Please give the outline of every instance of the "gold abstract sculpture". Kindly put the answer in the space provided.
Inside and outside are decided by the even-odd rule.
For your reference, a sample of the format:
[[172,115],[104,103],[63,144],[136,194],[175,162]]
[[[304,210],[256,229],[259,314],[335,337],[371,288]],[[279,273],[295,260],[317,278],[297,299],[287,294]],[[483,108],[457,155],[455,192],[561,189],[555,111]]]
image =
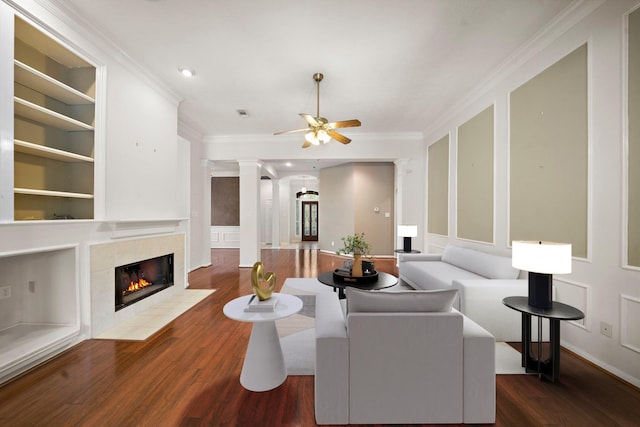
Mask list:
[[[275,288],[275,282],[276,278],[274,272],[265,272],[261,262],[256,262],[253,267],[251,275],[251,282],[254,292],[260,301],[264,301],[270,299]],[[262,288],[262,282],[266,282],[266,287]]]

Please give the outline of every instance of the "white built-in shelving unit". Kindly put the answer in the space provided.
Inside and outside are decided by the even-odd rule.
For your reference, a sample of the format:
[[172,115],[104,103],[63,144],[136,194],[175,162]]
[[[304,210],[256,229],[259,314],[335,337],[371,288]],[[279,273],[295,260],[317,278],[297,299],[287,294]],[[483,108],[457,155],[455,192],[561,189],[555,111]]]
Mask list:
[[94,219],[94,141],[96,68],[71,50],[37,28],[16,16],[15,20],[14,59],[14,94],[13,98],[14,114],[14,221],[60,219]]
[[[78,219],[94,219],[94,172],[96,97],[96,67],[76,53],[74,47],[54,35],[39,23],[21,14],[5,2],[0,2],[0,225],[13,224],[15,228],[34,229],[43,220],[65,219],[60,225]],[[79,243],[74,242],[0,252],[0,287],[4,291],[0,300],[0,384],[76,343],[81,336]],[[15,239],[17,249],[22,244]],[[43,227],[56,228],[57,224]]]

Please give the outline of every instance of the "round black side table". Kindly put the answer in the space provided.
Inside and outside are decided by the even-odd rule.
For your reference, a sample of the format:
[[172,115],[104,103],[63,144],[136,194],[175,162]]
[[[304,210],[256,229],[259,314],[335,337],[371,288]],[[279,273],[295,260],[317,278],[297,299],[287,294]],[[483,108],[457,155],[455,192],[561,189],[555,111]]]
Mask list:
[[[566,304],[554,301],[549,309],[536,308],[528,304],[528,296],[511,296],[503,299],[503,304],[510,308],[522,313],[522,365],[528,373],[538,373],[539,378],[545,377],[553,382],[559,379],[560,363],[560,320],[578,320],[584,318],[584,313],[578,309]],[[550,320],[550,345],[549,358],[541,361],[541,343],[542,317]],[[538,316],[538,351],[537,357],[533,354],[531,346],[531,316]]]

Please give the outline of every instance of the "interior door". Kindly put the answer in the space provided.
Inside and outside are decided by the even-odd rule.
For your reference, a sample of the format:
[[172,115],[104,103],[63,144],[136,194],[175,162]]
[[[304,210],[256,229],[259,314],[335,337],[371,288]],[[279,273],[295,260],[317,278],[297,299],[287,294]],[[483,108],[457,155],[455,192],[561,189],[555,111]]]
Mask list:
[[302,241],[318,241],[318,201],[302,201]]

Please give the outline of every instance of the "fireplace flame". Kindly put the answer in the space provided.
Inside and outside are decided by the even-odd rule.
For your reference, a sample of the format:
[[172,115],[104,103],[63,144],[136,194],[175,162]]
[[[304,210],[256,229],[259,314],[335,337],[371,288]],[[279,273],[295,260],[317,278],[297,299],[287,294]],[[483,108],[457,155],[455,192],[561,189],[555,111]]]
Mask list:
[[144,279],[145,278],[141,278],[137,281],[131,281],[127,289],[123,291],[123,295],[125,295],[139,290],[145,287],[152,285],[152,282],[150,282]]

